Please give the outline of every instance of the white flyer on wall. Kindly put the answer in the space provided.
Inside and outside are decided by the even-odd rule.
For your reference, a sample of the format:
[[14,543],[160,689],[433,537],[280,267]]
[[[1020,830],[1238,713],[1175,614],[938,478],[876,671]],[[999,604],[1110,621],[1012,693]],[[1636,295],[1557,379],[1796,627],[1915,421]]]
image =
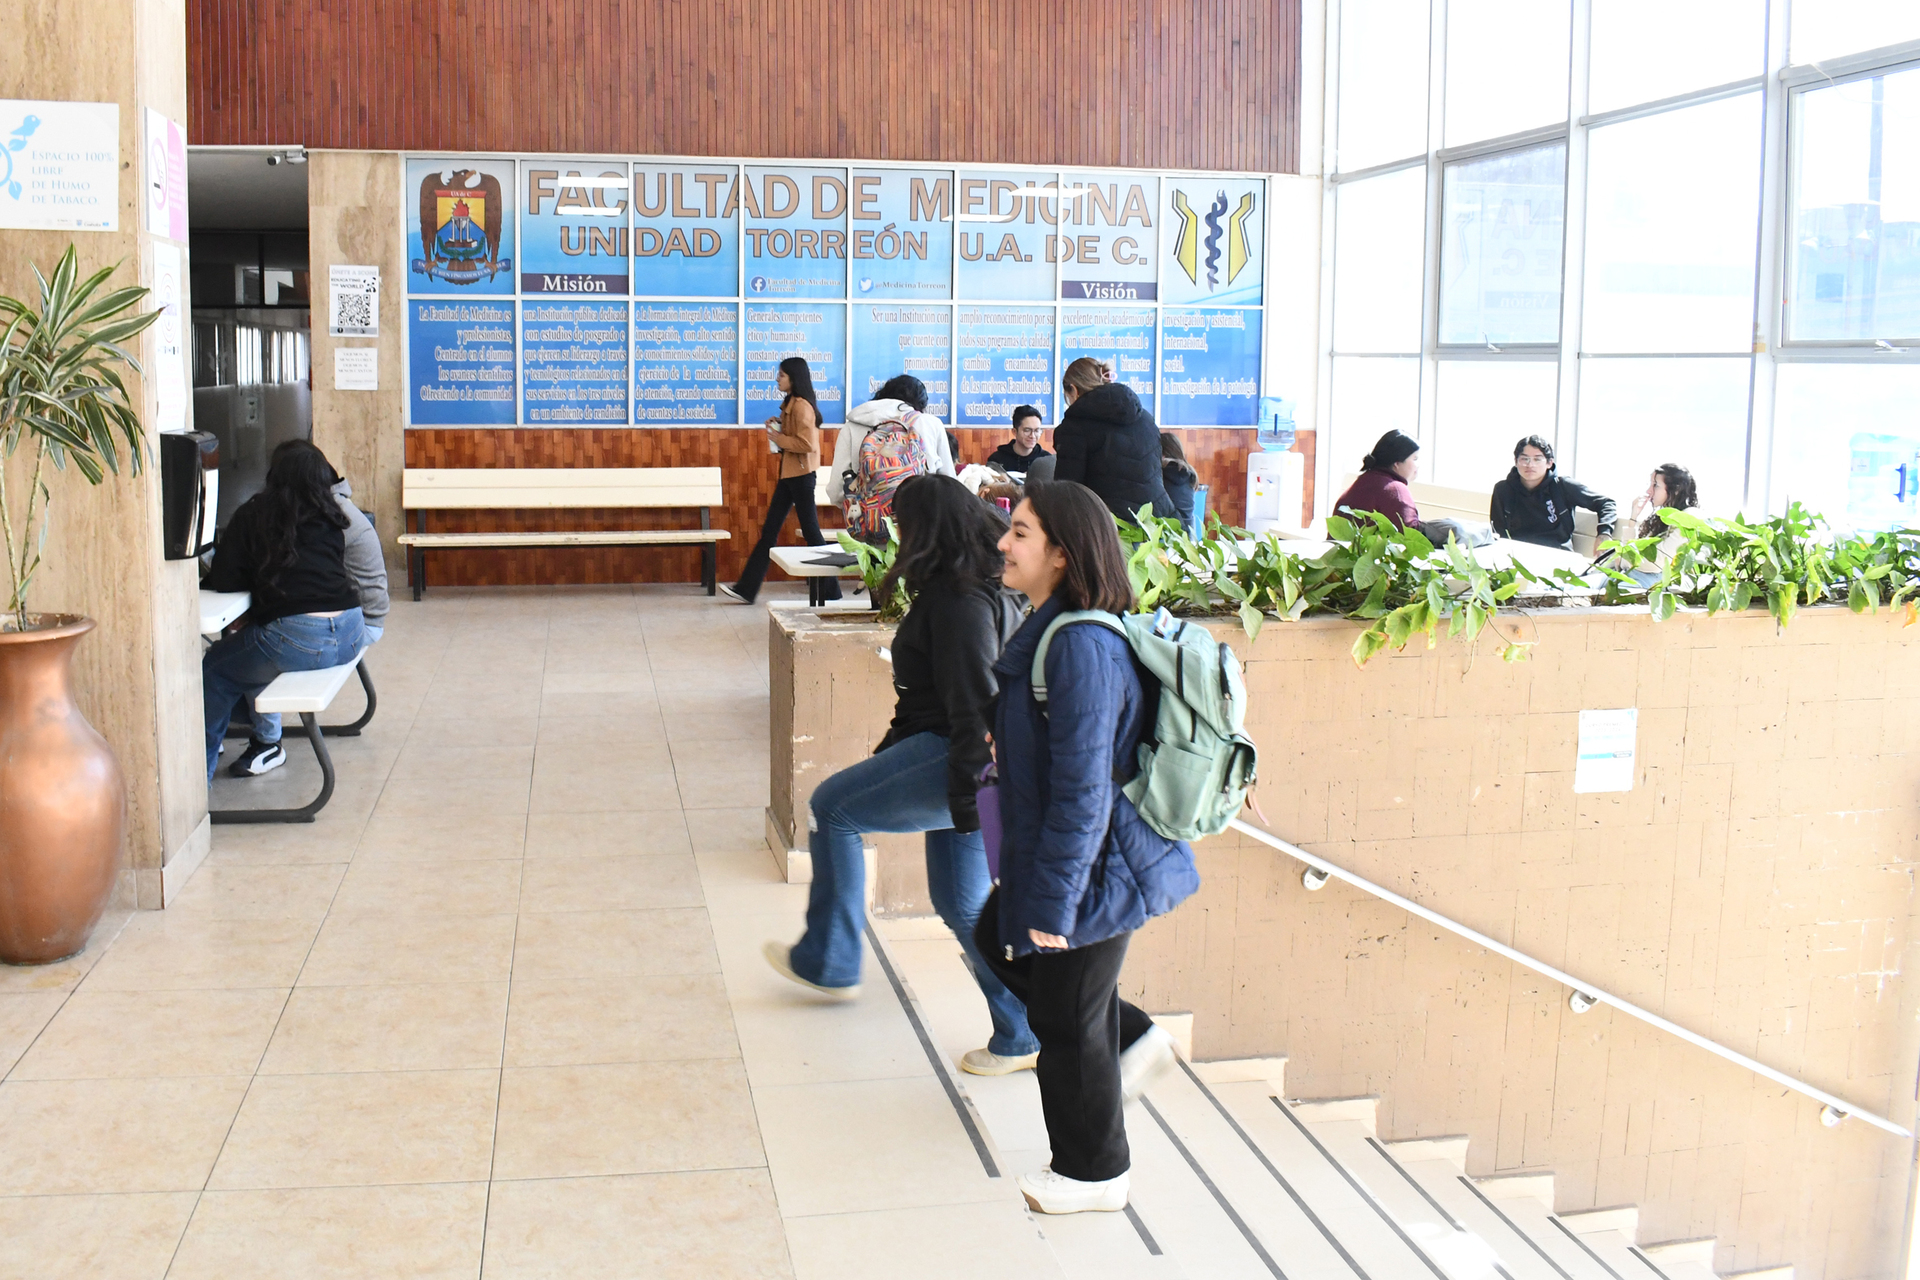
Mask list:
[[182,312],[184,266],[183,253],[179,246],[156,240],[152,246],[153,253],[152,302],[161,315],[152,327],[152,373],[156,396],[156,429],[164,432],[185,431],[188,426]]
[[119,104],[30,100],[0,100],[0,228],[116,231],[119,202]]
[[335,390],[348,391],[378,391],[378,347],[336,347],[334,354]]
[[1579,731],[1574,786],[1575,793],[1623,792],[1632,790],[1635,775],[1637,722],[1637,708],[1605,710],[1583,710],[1579,712]]
[[379,304],[380,268],[376,265],[348,265],[334,264],[329,267],[330,298],[329,327],[332,336],[377,337],[379,333]]

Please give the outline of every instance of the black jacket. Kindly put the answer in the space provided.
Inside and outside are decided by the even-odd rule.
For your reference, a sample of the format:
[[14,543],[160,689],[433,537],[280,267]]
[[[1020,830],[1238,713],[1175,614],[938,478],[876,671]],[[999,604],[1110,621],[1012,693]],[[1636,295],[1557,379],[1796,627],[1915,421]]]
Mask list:
[[210,571],[201,584],[206,590],[252,593],[247,619],[259,626],[283,617],[307,613],[328,613],[361,607],[361,598],[346,565],[345,532],[327,519],[313,515],[298,525],[295,534],[295,563],[269,579],[265,571],[261,521],[263,502],[257,495],[238,508],[219,537]]
[[893,722],[876,752],[919,733],[932,732],[949,738],[948,793],[954,828],[967,833],[979,829],[975,796],[980,772],[992,757],[986,739],[998,687],[992,667],[1005,643],[1021,625],[1021,608],[1015,597],[995,586],[959,590],[948,580],[937,580],[920,588],[890,647],[897,700]]
[[1050,456],[1049,451],[1037,443],[1032,451],[1022,457],[1016,450],[1013,442],[1009,440],[1000,445],[987,459],[987,463],[997,467],[1011,475],[1024,474],[1034,461]]
[[1177,510],[1177,516],[1197,533],[1195,518],[1195,495],[1197,484],[1197,473],[1190,467],[1169,459],[1162,467],[1163,482],[1170,501]]
[[1489,510],[1490,523],[1497,536],[1570,550],[1574,528],[1574,508],[1584,508],[1595,512],[1600,537],[1611,536],[1618,515],[1615,501],[1577,482],[1562,477],[1551,467],[1539,486],[1529,492],[1515,469],[1492,489]]
[[1151,503],[1154,515],[1173,519],[1179,515],[1165,488],[1161,471],[1162,457],[1157,424],[1131,388],[1112,382],[1082,394],[1067,410],[1054,434],[1057,459],[1054,480],[1078,482],[1093,490],[1115,514],[1131,520],[1140,506]]

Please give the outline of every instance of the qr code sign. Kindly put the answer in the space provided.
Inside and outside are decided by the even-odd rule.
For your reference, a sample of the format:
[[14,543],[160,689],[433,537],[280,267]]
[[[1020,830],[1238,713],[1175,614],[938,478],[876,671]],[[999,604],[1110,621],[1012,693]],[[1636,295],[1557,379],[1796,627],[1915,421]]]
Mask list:
[[379,268],[370,266],[335,266],[330,267],[331,300],[329,329],[333,336],[378,336]]

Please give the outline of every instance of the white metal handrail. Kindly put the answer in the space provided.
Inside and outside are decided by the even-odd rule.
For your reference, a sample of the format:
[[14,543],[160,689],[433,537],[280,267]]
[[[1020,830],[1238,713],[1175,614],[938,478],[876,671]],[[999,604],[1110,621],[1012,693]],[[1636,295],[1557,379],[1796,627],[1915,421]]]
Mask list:
[[1592,1003],[1605,1004],[1819,1102],[1838,1117],[1856,1117],[1892,1134],[1911,1139],[1914,1133],[1888,1119],[1868,1111],[1692,1031],[1532,957],[1294,845],[1237,818],[1230,823],[1231,828],[1272,847],[1324,873],[1405,910],[1565,986]]

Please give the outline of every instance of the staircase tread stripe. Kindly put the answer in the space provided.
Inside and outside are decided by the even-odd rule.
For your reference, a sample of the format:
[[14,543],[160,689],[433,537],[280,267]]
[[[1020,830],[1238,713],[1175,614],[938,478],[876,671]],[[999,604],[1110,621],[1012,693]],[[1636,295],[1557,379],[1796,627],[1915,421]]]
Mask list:
[[1470,1178],[1460,1174],[1459,1180],[1483,1205],[1500,1219],[1514,1235],[1525,1243],[1564,1280],[1574,1280],[1573,1276],[1546,1252],[1543,1246],[1517,1224],[1490,1198],[1476,1186]]
[[1270,1100],[1307,1140],[1328,1164],[1332,1166],[1347,1183],[1393,1232],[1439,1280],[1452,1280],[1445,1271],[1415,1242],[1377,1199],[1369,1188],[1363,1185],[1342,1162],[1336,1159],[1319,1139],[1298,1116],[1294,1115],[1283,1100],[1271,1095]]
[[[1268,1252],[1251,1228],[1215,1184],[1171,1126],[1147,1098],[1141,1096],[1140,1102],[1222,1210],[1242,1235],[1249,1246],[1277,1280],[1287,1280],[1285,1273]],[[1361,1280],[1371,1280],[1361,1271]]]
[[1292,1184],[1281,1172],[1266,1153],[1210,1089],[1205,1086],[1185,1061],[1176,1058],[1177,1062],[1244,1144],[1347,1266],[1362,1280],[1371,1280],[1370,1276],[1334,1235]]
[[1629,1252],[1651,1270],[1661,1280],[1672,1280],[1669,1276],[1643,1251],[1636,1245],[1628,1244]]
[[[1450,1212],[1395,1158],[1390,1154],[1376,1137],[1368,1135],[1365,1140],[1381,1158],[1455,1231],[1461,1234],[1477,1237],[1477,1233],[1472,1232]],[[1507,1280],[1516,1280],[1500,1261],[1496,1260],[1492,1265],[1497,1274]]]
[[999,1179],[1002,1175],[995,1162],[968,1100],[957,1089],[913,1001],[909,996],[877,932],[870,921],[865,926],[866,934],[878,961],[928,1060],[989,1178]]
[[1610,1275],[1616,1280],[1625,1280],[1622,1276],[1576,1233],[1571,1230],[1557,1215],[1549,1214],[1548,1220],[1578,1246]]
[[1132,1204],[1128,1203],[1124,1208],[1124,1214],[1134,1227],[1151,1257],[1163,1256],[1163,1251]]

